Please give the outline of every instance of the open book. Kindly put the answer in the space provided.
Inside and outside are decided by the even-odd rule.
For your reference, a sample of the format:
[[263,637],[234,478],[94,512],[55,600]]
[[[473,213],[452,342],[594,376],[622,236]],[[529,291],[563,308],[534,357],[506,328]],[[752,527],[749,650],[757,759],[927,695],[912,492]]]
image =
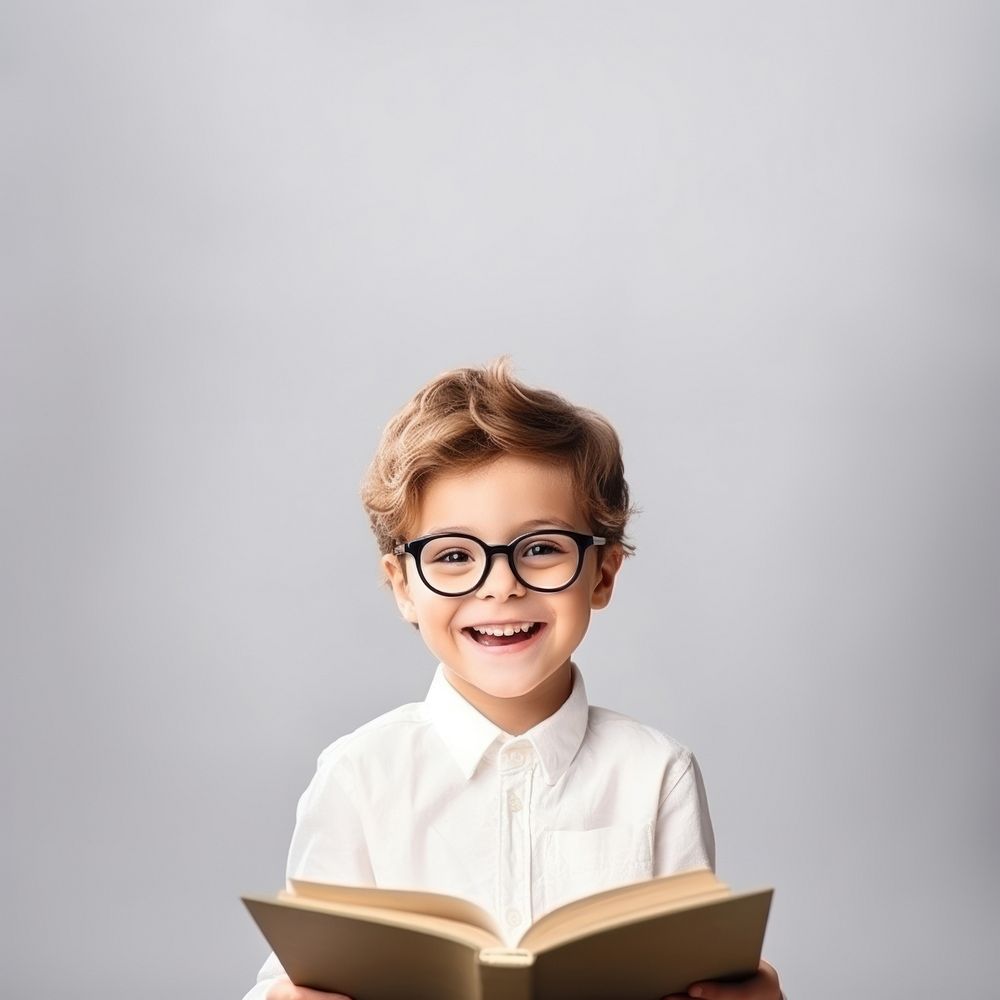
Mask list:
[[701,979],[743,978],[757,970],[773,890],[734,894],[707,869],[697,869],[624,886],[574,901],[544,915],[528,929],[514,947],[507,947],[491,915],[466,900],[431,893],[333,885],[292,880],[292,889],[269,896],[243,896],[243,900],[294,984],[344,994],[358,1000],[655,1000]]

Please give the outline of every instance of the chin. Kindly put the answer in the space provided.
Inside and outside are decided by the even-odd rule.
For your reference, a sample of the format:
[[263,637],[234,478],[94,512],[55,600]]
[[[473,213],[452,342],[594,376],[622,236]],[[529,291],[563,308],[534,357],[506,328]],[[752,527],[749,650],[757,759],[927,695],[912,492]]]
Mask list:
[[526,696],[543,684],[558,671],[558,667],[543,671],[520,672],[516,669],[508,668],[498,665],[487,673],[481,670],[454,671],[465,683],[474,687],[487,696],[504,699],[511,699]]

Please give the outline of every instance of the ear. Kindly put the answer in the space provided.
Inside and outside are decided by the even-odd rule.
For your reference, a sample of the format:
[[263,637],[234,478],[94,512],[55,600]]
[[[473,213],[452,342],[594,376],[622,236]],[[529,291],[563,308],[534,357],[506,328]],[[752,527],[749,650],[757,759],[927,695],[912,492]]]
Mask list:
[[408,582],[404,575],[400,558],[390,553],[382,556],[381,565],[392,588],[394,597],[398,608],[404,619],[413,624],[417,624],[416,608],[410,594]]
[[596,572],[591,598],[591,609],[603,609],[609,604],[617,575],[623,561],[624,553],[620,545],[615,544],[604,549]]

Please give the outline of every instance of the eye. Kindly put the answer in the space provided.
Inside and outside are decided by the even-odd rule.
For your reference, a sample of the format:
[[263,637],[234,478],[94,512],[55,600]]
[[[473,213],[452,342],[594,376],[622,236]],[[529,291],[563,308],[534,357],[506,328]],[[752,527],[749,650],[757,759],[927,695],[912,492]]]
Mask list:
[[468,553],[457,550],[450,550],[437,555],[433,561],[445,564],[462,564],[470,559]]
[[518,559],[542,560],[565,556],[568,550],[565,545],[564,540],[558,537],[537,537],[525,541],[518,554]]
[[546,541],[540,541],[532,543],[526,547],[523,553],[527,557],[548,555],[562,551],[554,543]]

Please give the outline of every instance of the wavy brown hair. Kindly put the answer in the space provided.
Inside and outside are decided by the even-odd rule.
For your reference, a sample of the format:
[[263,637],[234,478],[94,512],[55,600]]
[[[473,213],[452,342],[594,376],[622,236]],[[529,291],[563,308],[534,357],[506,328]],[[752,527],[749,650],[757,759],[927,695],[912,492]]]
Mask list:
[[437,474],[470,469],[506,455],[550,458],[564,462],[570,471],[578,501],[593,532],[621,545],[626,556],[635,550],[625,536],[626,523],[632,513],[618,435],[606,419],[594,411],[574,405],[554,392],[527,386],[512,376],[509,359],[503,356],[485,367],[448,370],[425,385],[387,425],[361,487],[361,497],[381,553],[389,553],[396,543],[406,540],[407,528],[415,522],[422,489]]

